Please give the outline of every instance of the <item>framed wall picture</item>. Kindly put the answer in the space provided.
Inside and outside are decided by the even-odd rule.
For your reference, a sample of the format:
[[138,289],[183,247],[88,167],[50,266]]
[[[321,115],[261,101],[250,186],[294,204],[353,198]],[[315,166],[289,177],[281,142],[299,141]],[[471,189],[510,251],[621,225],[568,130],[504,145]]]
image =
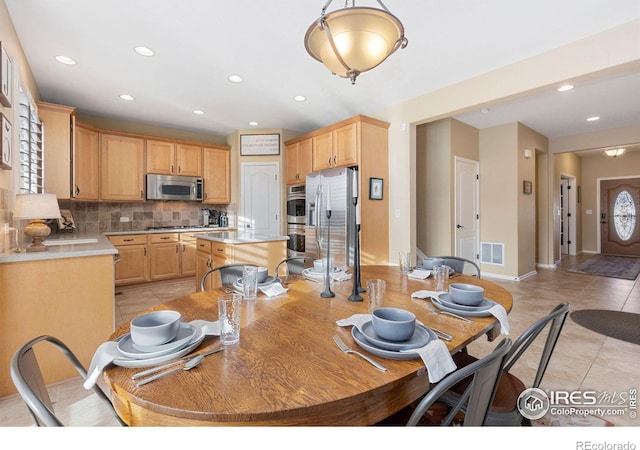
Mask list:
[[523,193],[526,194],[532,194],[532,181],[523,180]]
[[0,103],[6,107],[11,107],[12,91],[12,63],[10,58],[1,42],[0,43]]
[[1,152],[0,163],[0,167],[4,169],[11,169],[12,153],[12,126],[8,119],[4,115],[0,114],[0,125],[1,127],[0,132]]
[[379,178],[370,178],[369,189],[369,199],[376,200],[383,200],[383,179]]
[[240,135],[240,152],[241,156],[264,155],[280,155],[280,135],[276,133],[277,134],[258,134]]

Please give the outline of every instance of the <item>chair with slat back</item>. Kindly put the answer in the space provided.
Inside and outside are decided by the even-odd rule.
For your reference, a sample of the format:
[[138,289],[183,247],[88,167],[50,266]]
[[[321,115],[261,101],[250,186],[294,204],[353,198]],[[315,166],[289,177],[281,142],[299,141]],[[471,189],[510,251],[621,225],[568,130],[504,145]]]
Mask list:
[[[517,404],[519,395],[527,388],[538,388],[545,373],[570,308],[569,303],[563,303],[556,306],[551,312],[528,327],[525,331],[514,343],[506,358],[501,377],[496,390],[496,394],[487,415],[486,425],[503,426],[516,426],[522,424],[523,418],[518,409]],[[532,384],[526,386],[524,382],[514,375],[511,370],[525,352],[529,349],[531,344],[548,329],[534,378]],[[465,379],[448,391],[440,400],[450,405],[455,403],[465,388]],[[475,363],[478,359],[467,353],[460,352],[453,356],[457,366],[462,367]]]
[[219,273],[222,286],[232,285],[237,280],[243,276],[244,267],[250,266],[257,267],[257,265],[248,263],[238,263],[234,264],[230,264],[216,267],[209,270],[202,276],[200,286],[201,290],[204,291],[206,284],[206,279],[213,274],[217,272]]
[[481,426],[485,424],[486,415],[495,393],[495,389],[501,374],[501,370],[505,358],[512,345],[510,338],[505,338],[499,343],[491,354],[455,371],[436,384],[420,401],[413,411],[407,423],[408,426],[418,425],[426,412],[453,386],[465,379],[470,380],[465,390],[439,425],[450,426],[459,412],[464,409],[465,412],[463,426]]
[[278,263],[275,268],[274,274],[279,280],[280,274],[281,266],[285,265],[287,271],[287,275],[303,274],[304,268],[313,267],[313,258],[306,256],[297,256],[295,257],[290,257],[283,260]]
[[[60,340],[52,336],[42,335],[29,341],[16,351],[11,361],[10,370],[12,380],[19,394],[25,403],[33,419],[36,426],[65,426],[55,411],[39,364],[34,349],[35,344],[46,343],[51,344],[61,352],[75,368],[84,381],[87,377],[87,373],[84,367],[70,349]],[[92,389],[93,393],[108,406],[109,410],[113,413],[115,420],[121,425],[126,425],[116,414],[109,398],[96,383]],[[39,351],[44,351],[45,345],[38,345]]]
[[479,266],[475,262],[461,257],[453,256],[438,256],[435,258],[440,258],[444,260],[443,264],[448,266],[452,268],[454,272],[462,274],[467,274],[481,278],[481,272]]

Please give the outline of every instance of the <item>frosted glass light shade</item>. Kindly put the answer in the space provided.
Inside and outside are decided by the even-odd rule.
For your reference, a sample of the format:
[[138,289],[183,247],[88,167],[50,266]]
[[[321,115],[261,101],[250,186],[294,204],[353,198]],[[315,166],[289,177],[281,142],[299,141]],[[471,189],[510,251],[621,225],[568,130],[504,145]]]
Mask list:
[[353,84],[360,73],[373,69],[399,48],[406,47],[408,41],[404,36],[404,28],[401,22],[389,12],[379,9],[367,7],[347,7],[322,16],[308,28],[305,38],[305,47],[310,55],[315,59],[323,63],[332,73],[345,78],[350,78]]

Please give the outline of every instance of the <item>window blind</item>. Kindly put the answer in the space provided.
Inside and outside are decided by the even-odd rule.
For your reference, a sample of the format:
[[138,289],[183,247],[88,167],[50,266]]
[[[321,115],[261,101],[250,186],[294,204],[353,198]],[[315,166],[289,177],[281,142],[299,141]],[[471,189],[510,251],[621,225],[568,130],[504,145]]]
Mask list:
[[43,125],[38,116],[36,106],[27,93],[21,91],[19,97],[19,146],[20,170],[19,187],[20,193],[26,194],[31,193],[44,193],[44,161],[43,142],[42,138],[43,134]]

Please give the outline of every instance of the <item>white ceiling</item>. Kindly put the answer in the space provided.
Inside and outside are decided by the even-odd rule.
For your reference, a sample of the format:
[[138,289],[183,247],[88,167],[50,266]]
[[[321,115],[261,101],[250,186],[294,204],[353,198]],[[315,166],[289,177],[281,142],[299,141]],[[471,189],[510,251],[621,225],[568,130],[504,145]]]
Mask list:
[[[639,0],[541,0],[534,2],[506,0],[385,0],[386,7],[404,23],[409,44],[373,71],[360,75],[355,85],[334,75],[307,54],[302,40],[308,27],[319,15],[325,0],[235,0],[231,1],[197,0],[170,1],[166,0],[4,0],[7,6],[44,101],[75,106],[80,113],[224,136],[236,130],[250,128],[249,121],[259,122],[258,128],[280,128],[306,132],[358,114],[374,114],[389,106],[542,53],[565,44],[640,18]],[[518,121],[551,138],[617,126],[640,123],[640,73],[629,73],[589,82],[559,96],[555,91],[528,97],[502,105],[491,105],[489,113],[470,112],[456,117],[479,128]],[[151,58],[140,57],[132,48],[139,45],[150,47],[157,53]],[[72,56],[79,64],[65,67],[53,59],[58,55]],[[244,77],[244,83],[232,84],[226,78],[233,73]],[[603,118],[596,124],[586,124],[585,118],[594,114]],[[136,98],[128,103],[118,97],[125,92]],[[337,0],[327,10],[340,9],[345,3]],[[375,6],[377,2],[362,0],[356,6]],[[306,102],[294,102],[295,94],[307,96]],[[202,117],[192,114],[194,108],[206,111]]]

